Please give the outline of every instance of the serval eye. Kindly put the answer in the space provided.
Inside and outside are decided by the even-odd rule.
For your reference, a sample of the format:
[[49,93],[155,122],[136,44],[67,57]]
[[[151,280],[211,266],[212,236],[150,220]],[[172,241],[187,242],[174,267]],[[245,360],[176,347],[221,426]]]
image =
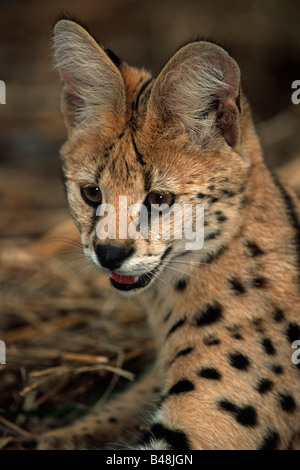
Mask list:
[[80,188],[81,192],[81,195],[84,201],[88,204],[94,207],[97,207],[101,204],[102,200],[102,195],[100,190],[98,186],[86,186]]
[[160,193],[152,192],[148,194],[148,195],[145,202],[145,205],[149,208],[153,205],[160,205],[165,204],[169,207],[159,211],[162,213],[166,212],[170,206],[174,203],[175,196],[171,193]]

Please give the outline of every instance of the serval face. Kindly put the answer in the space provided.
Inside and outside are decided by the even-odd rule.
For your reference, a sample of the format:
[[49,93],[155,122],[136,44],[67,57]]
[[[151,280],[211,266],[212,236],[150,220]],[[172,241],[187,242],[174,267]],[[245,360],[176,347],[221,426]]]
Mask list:
[[[247,120],[247,104],[240,97],[239,69],[233,59],[220,47],[206,42],[191,43],[179,50],[170,60],[156,79],[144,70],[139,70],[117,61],[114,55],[100,47],[82,27],[69,21],[61,21],[56,27],[55,43],[57,64],[64,82],[62,106],[68,130],[68,139],[62,150],[62,163],[70,209],[81,236],[85,256],[99,269],[109,275],[112,285],[123,292],[140,292],[148,286],[163,286],[164,276],[177,277],[176,259],[182,257],[203,263],[220,251],[238,229],[245,186],[250,163],[240,150],[240,137],[243,121]],[[241,105],[246,109],[241,120]]]

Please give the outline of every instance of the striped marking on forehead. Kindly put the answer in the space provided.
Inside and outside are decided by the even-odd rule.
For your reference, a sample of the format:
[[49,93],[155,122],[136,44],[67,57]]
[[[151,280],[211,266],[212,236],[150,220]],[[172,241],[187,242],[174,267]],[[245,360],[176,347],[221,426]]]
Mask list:
[[139,91],[135,101],[134,104],[133,108],[135,112],[138,112],[140,103],[142,102],[146,95],[149,96],[150,92],[151,89],[150,84],[153,84],[154,78],[155,77],[152,77],[145,82],[144,82]]
[[109,157],[98,164],[96,173],[100,181],[102,174],[105,180],[110,175],[115,184],[119,187],[132,187],[136,185],[139,186],[141,180],[144,180],[144,190],[146,193],[150,190],[152,182],[152,172],[150,166],[146,164],[146,158],[142,156],[137,147],[134,137],[132,133],[126,132],[116,140],[111,148]]
[[143,175],[145,192],[149,192],[151,187],[152,181],[152,173],[151,168],[147,165],[146,161],[146,157],[140,152],[135,141],[134,135],[131,132],[130,143],[127,139],[126,147],[122,149],[122,151],[116,153],[112,163],[111,171],[115,173],[119,164],[123,166],[122,174],[127,181],[133,174],[138,173]]

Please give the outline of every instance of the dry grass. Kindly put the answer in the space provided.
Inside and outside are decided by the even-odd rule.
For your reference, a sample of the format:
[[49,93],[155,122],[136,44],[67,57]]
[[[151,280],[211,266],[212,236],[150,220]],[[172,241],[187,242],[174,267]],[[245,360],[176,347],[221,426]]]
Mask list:
[[84,259],[76,239],[77,234],[72,222],[67,220],[34,243],[24,237],[15,241],[10,239],[3,240],[0,254],[1,298],[0,324],[1,338],[6,344],[6,364],[0,367],[0,448],[19,448],[32,447],[36,437],[51,427],[60,427],[88,411],[91,406],[100,400],[104,403],[115,390],[133,379],[144,363],[149,361],[152,355],[152,344],[145,323],[142,304],[116,297],[107,280],[90,267]]

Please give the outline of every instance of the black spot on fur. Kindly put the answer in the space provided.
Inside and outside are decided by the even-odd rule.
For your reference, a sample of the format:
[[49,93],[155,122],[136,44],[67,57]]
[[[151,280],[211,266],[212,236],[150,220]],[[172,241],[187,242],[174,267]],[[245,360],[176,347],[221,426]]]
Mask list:
[[217,217],[218,222],[222,223],[226,221],[227,219],[227,217],[223,215]]
[[300,339],[300,328],[298,324],[291,322],[290,323],[289,321],[288,326],[286,331],[289,342],[291,343],[295,341]]
[[195,389],[195,387],[193,383],[186,379],[183,379],[179,381],[172,386],[168,393],[169,395],[185,393],[191,391]]
[[236,418],[237,422],[245,426],[248,426],[252,427],[257,425],[257,414],[255,408],[252,406],[247,406],[239,408]]
[[218,229],[217,231],[209,233],[204,237],[206,241],[207,240],[213,240],[217,238],[221,233],[220,229],[219,231]]
[[256,390],[261,394],[263,394],[271,390],[273,386],[274,385],[272,381],[266,378],[261,378],[255,387]]
[[257,413],[254,407],[250,405],[240,407],[231,402],[227,399],[223,399],[218,402],[218,406],[223,410],[232,414],[235,418],[237,422],[245,426],[253,427],[257,425]]
[[272,314],[273,315],[273,319],[277,322],[279,323],[283,321],[285,317],[283,311],[279,308],[275,308]]
[[105,153],[105,154],[106,159],[109,155],[109,154],[111,151],[115,146],[115,142],[112,142],[111,145],[110,145]]
[[276,355],[276,349],[274,347],[270,338],[263,338],[261,343],[262,343],[263,348],[265,352],[269,355]]
[[267,280],[263,277],[254,277],[251,281],[252,288],[253,287],[258,288],[265,288],[267,284]]
[[279,403],[282,409],[287,412],[289,413],[293,413],[294,412],[296,408],[296,404],[294,398],[288,393],[278,393],[278,397]]
[[[205,259],[204,262],[205,264],[209,264],[216,260],[217,259],[222,255],[226,248],[225,246],[222,246],[218,249],[219,250],[214,253],[207,254]],[[200,263],[200,267],[202,264],[203,263]]]
[[239,188],[237,190],[237,194],[243,193],[245,190],[245,185],[243,184],[241,184]]
[[214,303],[204,305],[195,315],[195,321],[197,326],[205,326],[216,322],[220,320],[222,316],[222,311],[223,309],[219,302],[212,302]]
[[243,196],[243,197],[240,202],[240,207],[241,209],[246,207],[250,202],[250,198],[247,195]]
[[168,445],[171,450],[182,451],[186,451],[190,450],[189,442],[187,436],[183,431],[179,430],[172,430],[166,427],[159,423],[156,423],[152,425],[150,432],[144,437],[140,444],[144,444],[152,440],[153,438],[157,440],[164,440]]
[[225,189],[222,190],[222,191],[224,195],[230,198],[236,195],[235,194],[235,193],[229,190]]
[[240,333],[236,332],[232,332],[231,336],[233,336],[231,337],[237,340],[242,340],[244,339],[242,335]]
[[209,186],[208,187],[209,190],[214,190],[215,188],[215,186],[213,185],[211,185]]
[[182,279],[178,281],[175,286],[175,290],[179,291],[181,292],[185,290],[187,286],[187,281],[186,279]]
[[252,257],[256,257],[261,256],[265,253],[264,252],[255,242],[251,241],[247,241],[246,243],[246,247],[248,248],[250,256]]
[[222,399],[224,400],[220,400],[218,404],[220,408],[228,412],[235,413],[238,411],[238,407],[227,399]]
[[191,353],[194,349],[194,348],[190,346],[180,351],[176,354],[175,359],[176,359],[182,356],[185,356]]
[[280,441],[280,437],[278,433],[275,429],[270,429],[264,437],[259,447],[258,446],[258,450],[267,451],[276,450],[278,447]]
[[260,318],[253,318],[252,322],[256,331],[259,333],[263,333],[264,331],[263,324],[263,320]]
[[178,320],[171,328],[167,334],[167,338],[172,334],[179,328],[185,324],[186,320],[186,316],[184,316],[184,317]]
[[200,371],[197,372],[197,375],[200,377],[208,379],[219,380],[221,379],[221,375],[218,370],[212,367],[202,367]]
[[170,310],[167,314],[164,319],[164,322],[167,322],[171,316],[172,314],[172,310]]
[[245,288],[237,277],[234,277],[228,280],[228,282],[230,287],[235,294],[243,294],[246,292]]
[[211,336],[206,337],[203,339],[203,343],[207,346],[212,346],[217,345],[221,343],[220,339],[210,335]]
[[199,199],[202,199],[206,197],[207,196],[203,193],[198,193],[197,196]]
[[117,423],[117,419],[114,417],[110,417],[109,420],[110,423]]
[[230,332],[230,336],[235,339],[239,340],[243,340],[244,339],[242,335],[241,335],[239,331],[240,329],[240,325],[236,324],[227,326],[226,325],[226,329]]
[[239,352],[232,352],[234,353],[229,353],[228,357],[228,361],[231,366],[236,368],[240,370],[247,370],[249,366],[250,363],[248,358],[243,354]]
[[211,195],[210,200],[211,201],[209,202],[214,203],[219,201],[219,198],[217,197],[212,197]]
[[283,374],[284,370],[282,366],[278,364],[274,364],[276,365],[272,365],[271,367],[272,373],[273,371],[276,375],[280,375]]

